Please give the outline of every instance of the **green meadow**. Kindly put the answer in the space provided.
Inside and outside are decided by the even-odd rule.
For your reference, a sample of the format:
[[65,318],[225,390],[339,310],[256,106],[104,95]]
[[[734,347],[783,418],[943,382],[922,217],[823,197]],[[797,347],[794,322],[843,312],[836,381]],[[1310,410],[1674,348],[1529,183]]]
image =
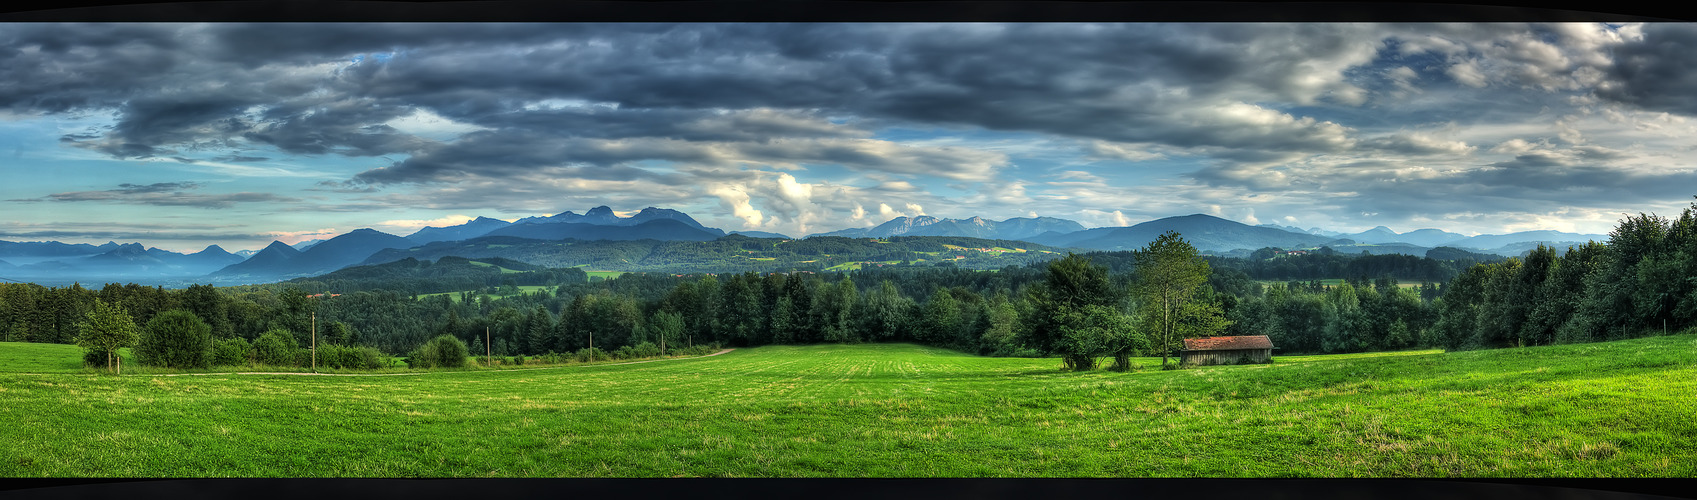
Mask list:
[[742,349],[718,356],[635,364],[574,366],[528,371],[455,371],[385,376],[235,375],[104,375],[41,360],[13,363],[30,356],[1,351],[0,422],[0,477],[223,477],[227,476],[506,477],[797,477],[1171,476],[1176,477],[1692,477],[1697,469],[1697,335],[1687,334],[1615,342],[1446,353],[1435,351],[1328,356],[1280,356],[1273,364],[1158,370],[1158,359],[1140,359],[1146,368],[1133,372],[1062,372],[1054,359],[987,358],[910,344],[776,346]]
[[[539,285],[521,285],[516,286],[519,295],[530,294],[540,291],[551,291],[558,287],[553,286]],[[461,299],[462,292],[441,292],[443,293],[422,294],[418,297],[425,299],[437,296],[448,296],[453,302],[458,303]],[[508,295],[493,294],[483,293],[479,291],[473,291],[473,298],[485,295],[498,299],[507,297]]]

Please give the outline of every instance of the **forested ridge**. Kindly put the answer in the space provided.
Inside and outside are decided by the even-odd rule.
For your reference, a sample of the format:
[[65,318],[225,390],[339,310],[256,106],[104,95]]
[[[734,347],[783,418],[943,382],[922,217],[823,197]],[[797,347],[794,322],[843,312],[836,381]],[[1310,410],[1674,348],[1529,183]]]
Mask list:
[[[728,345],[911,341],[989,355],[1036,355],[1029,341],[1034,323],[1033,293],[1047,280],[1047,261],[987,270],[926,266],[893,266],[838,273],[817,272],[696,274],[636,273],[594,282],[579,268],[549,268],[511,260],[441,257],[434,261],[407,259],[285,283],[218,288],[200,284],[179,290],[112,284],[97,289],[0,283],[0,337],[7,341],[70,343],[77,337],[77,324],[97,301],[118,305],[140,325],[167,311],[184,309],[208,324],[214,337],[254,340],[272,329],[289,332],[303,346],[315,319],[321,341],[368,346],[393,354],[405,353],[437,335],[452,335],[480,350],[486,329],[498,355],[576,351],[593,342],[604,350],[665,339],[672,346],[718,342]],[[1623,220],[1608,240],[1563,250],[1541,247],[1524,257],[1480,263],[1473,257],[1451,260],[1396,255],[1282,254],[1267,248],[1248,259],[1207,257],[1211,270],[1197,294],[1200,303],[1219,307],[1225,321],[1223,334],[1270,336],[1283,353],[1334,353],[1426,347],[1472,349],[1615,339],[1697,327],[1697,213],[1690,207],[1675,219],[1645,214]],[[1137,252],[1096,252],[1082,256],[1107,270],[1111,285],[1122,290],[1137,281]],[[1124,294],[1112,306],[1145,330],[1136,294]],[[813,247],[824,253],[840,242],[829,239]],[[1400,281],[1422,281],[1419,287],[1398,286]]]
[[497,257],[549,267],[586,266],[593,269],[627,271],[693,273],[824,271],[847,264],[871,262],[876,263],[936,265],[940,263],[969,268],[988,269],[1039,262],[1057,257],[1062,249],[1021,241],[942,236],[901,236],[882,238],[815,237],[797,240],[731,235],[710,241],[606,240],[539,240],[505,236],[482,237],[464,241],[438,242],[412,248],[383,250],[367,259],[366,263],[384,263],[403,259],[436,260],[449,255],[476,259]]

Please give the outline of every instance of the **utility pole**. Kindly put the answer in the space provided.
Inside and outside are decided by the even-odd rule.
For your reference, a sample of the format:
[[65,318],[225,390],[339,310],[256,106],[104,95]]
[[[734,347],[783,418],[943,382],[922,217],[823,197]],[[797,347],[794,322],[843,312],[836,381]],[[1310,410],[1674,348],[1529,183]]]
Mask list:
[[316,314],[314,311],[311,315],[311,348],[310,348],[312,360],[312,371],[316,374]]
[[490,332],[490,328],[486,326],[486,366],[492,367],[492,352]]

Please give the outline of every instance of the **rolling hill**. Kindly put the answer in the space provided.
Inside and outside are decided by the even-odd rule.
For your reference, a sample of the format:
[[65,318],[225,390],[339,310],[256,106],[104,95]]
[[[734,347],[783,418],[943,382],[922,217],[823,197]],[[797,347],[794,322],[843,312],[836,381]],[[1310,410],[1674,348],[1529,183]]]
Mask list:
[[1033,238],[1032,241],[1052,246],[1085,248],[1111,251],[1140,249],[1167,231],[1176,231],[1200,251],[1222,252],[1237,249],[1256,249],[1264,247],[1299,248],[1318,246],[1334,242],[1336,238],[1291,232],[1267,227],[1252,226],[1208,215],[1194,214],[1186,216],[1164,218],[1127,227],[1098,228],[1064,234],[1051,233]]

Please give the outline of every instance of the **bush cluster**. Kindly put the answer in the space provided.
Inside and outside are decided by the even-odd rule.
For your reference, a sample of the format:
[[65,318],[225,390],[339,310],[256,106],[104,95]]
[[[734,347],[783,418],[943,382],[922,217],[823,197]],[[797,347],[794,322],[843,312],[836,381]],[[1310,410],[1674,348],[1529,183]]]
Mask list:
[[134,350],[140,364],[176,368],[205,368],[211,366],[213,354],[213,342],[210,326],[191,312],[178,309],[158,314],[147,323]]
[[87,349],[83,358],[83,363],[85,367],[96,368],[106,368],[108,364],[107,350],[97,349]]
[[261,365],[284,366],[294,365],[299,347],[292,333],[282,329],[274,329],[267,332],[254,341],[253,346],[255,360]]
[[643,342],[633,346],[627,345],[621,347],[612,353],[613,359],[625,360],[649,358],[659,356],[659,350],[658,346],[650,342]]
[[722,349],[716,344],[710,345],[702,344],[693,346],[674,349],[670,350],[669,354],[684,356],[697,356],[711,354]]
[[574,356],[576,361],[581,362],[603,361],[613,359],[607,353],[597,348],[585,348],[577,351]]
[[406,360],[409,367],[418,368],[457,367],[464,367],[467,363],[468,350],[463,341],[451,335],[442,335],[428,341],[409,353]]
[[218,366],[233,366],[249,364],[253,349],[252,345],[246,340],[238,337],[234,338],[218,340],[214,342],[212,364]]
[[574,356],[568,353],[566,354],[562,354],[551,352],[535,357],[543,364],[560,364],[575,360]]
[[342,369],[372,369],[383,368],[386,364],[386,357],[375,348],[366,346],[348,346],[333,344],[318,345],[318,366]]

